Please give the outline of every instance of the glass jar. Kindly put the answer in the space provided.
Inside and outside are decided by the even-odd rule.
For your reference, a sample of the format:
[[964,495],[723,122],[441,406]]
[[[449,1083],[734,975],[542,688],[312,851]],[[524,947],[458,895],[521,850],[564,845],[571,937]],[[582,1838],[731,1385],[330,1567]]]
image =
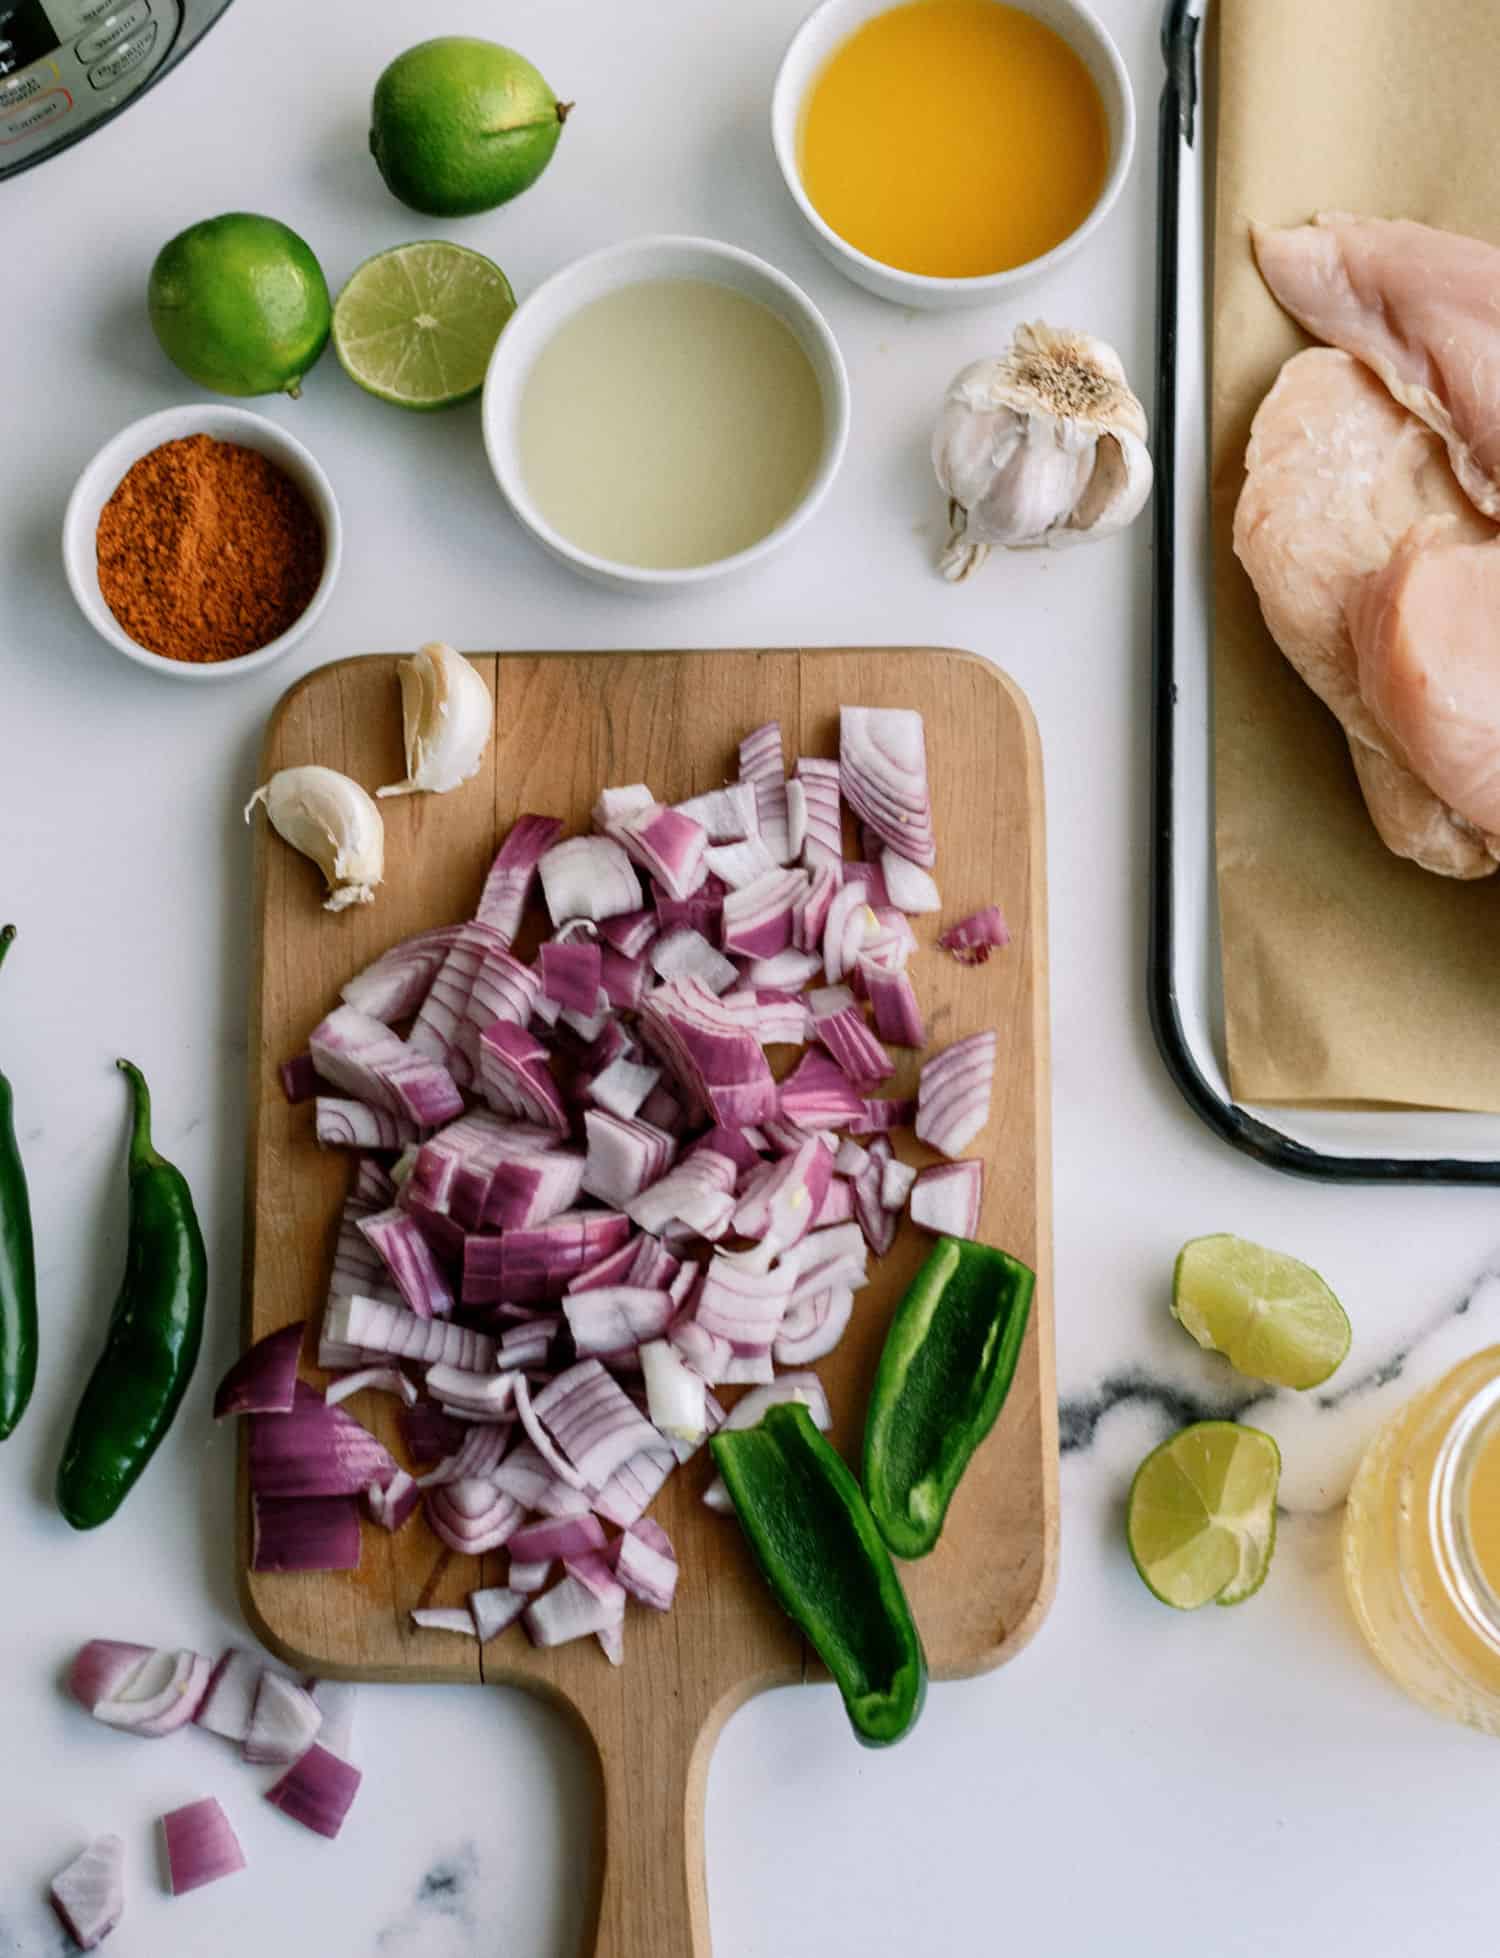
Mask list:
[[1346,1588],[1361,1629],[1382,1666],[1415,1699],[1438,1713],[1500,1736],[1500,1347],[1492,1347],[1464,1361],[1405,1406],[1378,1431],[1351,1486],[1343,1532],[1342,1559]]

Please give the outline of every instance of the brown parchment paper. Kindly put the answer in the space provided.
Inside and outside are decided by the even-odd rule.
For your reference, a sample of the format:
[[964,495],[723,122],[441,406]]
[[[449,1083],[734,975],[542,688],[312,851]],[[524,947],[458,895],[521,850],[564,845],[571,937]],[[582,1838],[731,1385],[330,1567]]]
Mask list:
[[1215,766],[1219,897],[1230,1082],[1236,1099],[1277,1103],[1380,1103],[1500,1112],[1500,876],[1466,884],[1436,877],[1388,854],[1368,819],[1340,728],[1276,650],[1229,540],[1250,420],[1284,360],[1306,343],[1260,282],[1248,243],[1248,222],[1301,223],[1320,209],[1412,218],[1500,242],[1500,4],[1480,0],[1218,0],[1217,126],[1211,408],[1215,633]]

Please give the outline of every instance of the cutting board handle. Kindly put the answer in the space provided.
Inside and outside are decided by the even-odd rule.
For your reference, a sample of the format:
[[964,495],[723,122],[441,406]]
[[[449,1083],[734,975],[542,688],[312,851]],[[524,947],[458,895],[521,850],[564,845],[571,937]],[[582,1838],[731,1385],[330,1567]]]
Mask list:
[[606,1734],[589,1725],[603,1777],[603,1868],[593,1958],[711,1958],[705,1866],[704,1809],[708,1764],[720,1728],[738,1694],[695,1729],[683,1716],[681,1700],[662,1684],[660,1719],[643,1730],[640,1721],[625,1722]]

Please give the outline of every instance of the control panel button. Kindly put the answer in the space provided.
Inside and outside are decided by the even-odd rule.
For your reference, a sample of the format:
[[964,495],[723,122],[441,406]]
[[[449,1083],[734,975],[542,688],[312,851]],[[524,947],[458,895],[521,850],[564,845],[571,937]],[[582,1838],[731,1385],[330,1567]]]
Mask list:
[[71,94],[65,88],[55,88],[19,111],[7,116],[0,103],[0,147],[19,142],[67,114],[74,104]]
[[37,65],[25,72],[0,80],[0,116],[5,116],[21,104],[36,98],[53,85],[61,76],[55,62],[48,61]]
[[77,42],[74,51],[78,60],[86,66],[95,62],[145,23],[150,15],[149,0],[132,0],[132,4],[108,15]]
[[108,55],[89,71],[88,78],[91,87],[97,90],[108,89],[138,68],[150,57],[158,38],[158,24],[153,19],[143,28],[120,44]]

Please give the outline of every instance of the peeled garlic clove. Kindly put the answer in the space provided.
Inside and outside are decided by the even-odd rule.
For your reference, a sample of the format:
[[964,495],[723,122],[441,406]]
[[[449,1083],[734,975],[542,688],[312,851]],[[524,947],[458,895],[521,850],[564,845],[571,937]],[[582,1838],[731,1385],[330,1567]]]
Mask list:
[[476,774],[493,728],[494,707],[488,687],[475,668],[450,646],[434,641],[400,663],[398,670],[401,688],[407,780],[378,789],[379,796],[426,792],[440,793],[456,788]]
[[1129,523],[1145,504],[1152,482],[1145,411],[1131,390],[1116,351],[1090,335],[1033,324],[1020,326],[1006,355],[966,366],[948,389],[932,443],[934,469],[950,500],[951,534],[939,566],[952,581],[965,578],[982,562],[990,546],[1054,546],[1107,535]]
[[335,912],[354,904],[370,904],[383,877],[384,851],[383,819],[374,801],[361,786],[339,772],[315,764],[281,769],[251,797],[244,814],[249,822],[257,805],[263,802],[273,829],[294,848],[319,864],[330,892],[323,908]]

